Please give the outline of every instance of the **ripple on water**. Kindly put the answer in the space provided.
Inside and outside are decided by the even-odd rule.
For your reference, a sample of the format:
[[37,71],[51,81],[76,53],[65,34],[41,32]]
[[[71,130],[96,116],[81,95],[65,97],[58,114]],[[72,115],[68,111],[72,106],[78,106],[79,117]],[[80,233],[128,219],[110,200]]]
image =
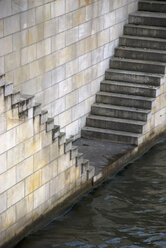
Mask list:
[[86,196],[66,215],[54,221],[43,229],[25,238],[16,248],[52,248],[56,247],[61,248],[71,247],[78,248],[91,248],[95,247],[100,248],[154,248],[166,248],[166,151],[166,140],[155,146],[146,154],[141,158],[133,163],[111,181],[106,183]]

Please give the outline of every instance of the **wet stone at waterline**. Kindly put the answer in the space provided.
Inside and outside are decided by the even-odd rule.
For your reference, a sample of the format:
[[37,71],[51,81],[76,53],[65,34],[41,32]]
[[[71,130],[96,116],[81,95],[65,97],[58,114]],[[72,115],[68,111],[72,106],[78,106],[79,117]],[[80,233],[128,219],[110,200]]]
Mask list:
[[141,158],[131,164],[114,178],[112,180],[105,183],[86,196],[78,203],[65,215],[55,220],[43,229],[25,238],[16,248],[34,248],[57,247],[64,248],[68,247],[85,248],[91,248],[95,247],[102,248],[108,247],[115,248],[121,247],[126,248],[161,247],[166,248],[166,151],[166,140],[155,146]]

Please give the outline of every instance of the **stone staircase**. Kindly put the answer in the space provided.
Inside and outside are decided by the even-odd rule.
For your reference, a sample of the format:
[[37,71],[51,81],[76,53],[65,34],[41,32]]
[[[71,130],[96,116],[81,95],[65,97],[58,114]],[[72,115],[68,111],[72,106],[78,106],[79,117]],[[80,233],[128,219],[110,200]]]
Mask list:
[[166,1],[139,1],[137,12],[130,14],[129,18],[129,22],[124,28],[124,34],[119,41],[119,47],[116,48],[114,58],[111,59],[110,63],[110,67],[105,73],[105,80],[101,83],[100,92],[97,93],[96,100],[91,109],[91,113],[86,121],[86,125],[82,130],[82,138],[94,138],[108,140],[112,142],[131,144],[138,145],[143,141],[143,137],[147,130],[147,124],[152,115],[152,110],[156,104],[156,99],[160,94],[160,89],[164,79],[166,64]]

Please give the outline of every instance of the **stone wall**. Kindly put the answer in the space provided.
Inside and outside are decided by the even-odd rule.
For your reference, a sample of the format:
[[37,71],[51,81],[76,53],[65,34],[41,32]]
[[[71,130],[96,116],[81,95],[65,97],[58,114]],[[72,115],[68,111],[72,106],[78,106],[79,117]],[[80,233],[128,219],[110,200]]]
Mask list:
[[0,0],[0,73],[6,73],[6,81],[13,81],[16,89],[20,89],[23,93],[35,95],[37,101],[41,102],[43,107],[48,110],[49,116],[54,117],[56,124],[61,126],[68,136],[74,135],[78,135],[82,127],[85,123],[85,119],[90,110],[91,105],[95,99],[95,94],[99,89],[100,81],[103,79],[105,70],[108,66],[110,57],[118,43],[118,37],[122,34],[123,26],[126,22],[129,14],[137,8],[137,0]]
[[[92,104],[95,99],[95,94],[99,89],[99,85],[104,76],[105,70],[108,66],[110,58],[121,34],[129,13],[135,10],[137,4],[137,0],[31,0],[0,0],[0,73],[6,76],[0,78],[0,246],[20,234],[27,226],[32,224],[41,216],[91,183],[94,174],[94,170],[71,143],[62,132],[65,131],[68,137],[72,135],[78,135]],[[35,94],[34,98],[23,94]],[[62,126],[60,130],[57,125]]]

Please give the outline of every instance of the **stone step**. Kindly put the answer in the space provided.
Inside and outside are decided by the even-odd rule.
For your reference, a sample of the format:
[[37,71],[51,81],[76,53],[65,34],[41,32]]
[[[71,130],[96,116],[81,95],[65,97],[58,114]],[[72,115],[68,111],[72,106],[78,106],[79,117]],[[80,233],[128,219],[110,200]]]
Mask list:
[[166,27],[166,13],[159,13],[143,11],[138,11],[129,15],[129,23],[131,24],[144,25],[157,26],[162,27]]
[[129,36],[125,35],[121,37],[120,37],[119,41],[119,45],[122,46],[133,47],[140,48],[144,48],[160,50],[166,50],[166,39],[152,38],[147,37]]
[[145,11],[156,12],[166,13],[166,2],[164,1],[139,1],[138,5],[138,9],[141,11]]
[[94,116],[95,115],[105,116],[118,118],[134,120],[142,121],[146,121],[150,119],[151,118],[151,114],[150,110],[136,108],[130,107],[121,106],[106,104],[99,103],[95,103],[92,105],[91,112]]
[[64,144],[64,153],[66,153],[72,149],[72,144],[73,140],[70,138],[66,140]]
[[126,35],[135,36],[148,37],[157,38],[166,39],[166,28],[162,27],[146,26],[142,25],[126,24],[124,27],[124,34]]
[[99,139],[108,140],[111,142],[122,143],[129,144],[138,145],[140,144],[142,140],[142,136],[139,134],[126,132],[122,131],[118,131],[105,129],[90,127],[84,127],[81,132],[81,136],[84,138],[92,138]]
[[151,109],[154,105],[155,107],[155,100],[154,98],[139,96],[123,94],[110,93],[106,92],[100,92],[96,94],[96,102],[99,103],[111,104],[121,106],[132,107],[144,109]]
[[58,137],[58,145],[60,146],[64,144],[66,140],[66,136],[65,132],[60,132],[59,136]]
[[145,72],[161,74],[165,74],[166,63],[156,62],[140,60],[125,59],[117,58],[113,58],[110,62],[110,68],[116,69],[129,70]]
[[54,125],[54,128],[52,130],[52,138],[53,142],[57,137],[58,139],[60,132],[60,126],[58,125]]
[[30,95],[24,95],[26,94],[22,95],[21,94],[20,101],[18,104],[19,113],[21,113],[31,108],[35,105],[35,100],[34,96]]
[[118,57],[130,59],[136,59],[141,60],[152,61],[165,62],[166,64],[166,51],[164,50],[147,49],[141,48],[123,47],[119,47],[115,49],[115,57]]
[[34,117],[40,115],[41,113],[41,103],[35,103],[33,107],[33,115]]
[[95,115],[91,115],[87,117],[86,122],[86,126],[91,127],[106,129],[109,129],[119,131],[131,132],[136,133],[140,133],[140,134],[144,132],[146,128],[146,122],[139,121],[127,119],[123,119],[110,117],[100,116]]
[[81,166],[81,165],[83,162],[84,158],[83,157],[83,153],[78,153],[76,157],[76,168],[77,166]]
[[13,83],[11,82],[7,83],[6,82],[4,89],[4,96],[6,96],[6,97],[13,94],[13,88],[14,90]]
[[48,111],[46,110],[42,110],[40,116],[40,124],[42,124],[46,123],[46,122],[48,118]]
[[12,106],[13,105],[18,104],[19,103],[21,98],[21,94],[20,91],[17,91],[13,93],[11,99]]
[[113,81],[106,80],[102,82],[101,83],[100,87],[101,91],[108,92],[126,94],[136,95],[139,96],[156,97],[160,94],[160,88],[158,87],[140,84],[130,83],[127,82]]
[[76,146],[72,146],[71,150],[70,151],[70,160],[72,160],[77,157],[78,153],[78,147]]
[[145,73],[136,71],[132,71],[116,69],[107,69],[105,73],[105,79],[107,80],[120,81],[129,82],[133,82],[137,84],[144,84],[156,86],[160,86],[164,81],[163,75],[158,74]]
[[54,119],[52,118],[48,118],[48,120],[46,122],[46,130],[47,132],[51,131],[54,127]]

